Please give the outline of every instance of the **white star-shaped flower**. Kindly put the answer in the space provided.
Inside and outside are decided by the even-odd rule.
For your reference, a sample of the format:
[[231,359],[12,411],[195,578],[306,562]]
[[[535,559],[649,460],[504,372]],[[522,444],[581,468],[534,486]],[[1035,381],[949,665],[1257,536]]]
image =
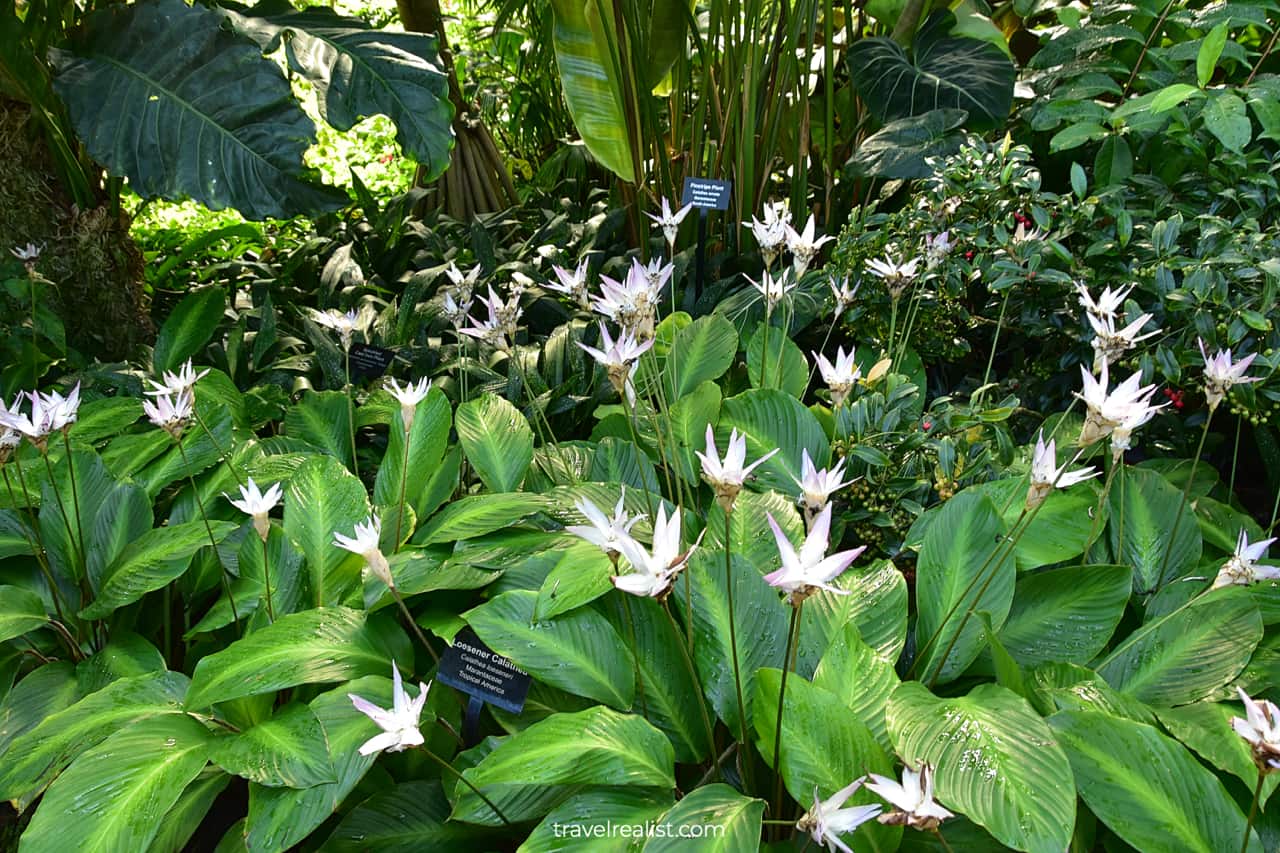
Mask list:
[[794,271],[797,278],[803,276],[813,259],[824,244],[833,240],[833,236],[827,235],[815,239],[815,218],[811,214],[802,232],[798,232],[788,224],[785,229],[787,247],[792,254]]
[[1030,482],[1025,507],[1030,510],[1041,504],[1054,488],[1066,488],[1097,476],[1098,472],[1091,467],[1067,473],[1066,469],[1075,461],[1074,459],[1059,467],[1056,463],[1056,443],[1052,438],[1045,444],[1042,431],[1038,435],[1031,468]]
[[1082,447],[1090,445],[1110,435],[1119,427],[1129,424],[1129,432],[1163,406],[1151,406],[1150,401],[1156,385],[1141,386],[1141,370],[1137,371],[1114,389],[1109,390],[1108,365],[1104,361],[1098,379],[1081,365],[1082,390],[1074,394],[1087,405],[1086,419],[1077,443]]
[[645,213],[647,216],[661,227],[666,241],[673,251],[679,225],[692,209],[693,205],[688,204],[673,212],[668,200],[664,197],[662,201],[662,214]]
[[676,576],[687,564],[689,558],[701,541],[701,536],[688,550],[682,551],[681,523],[679,510],[674,511],[668,520],[665,505],[659,507],[653,530],[652,549],[647,550],[627,533],[617,538],[617,548],[634,571],[627,574],[611,577],[615,588],[634,595],[662,599],[667,595]]
[[411,430],[415,415],[417,405],[428,396],[431,386],[431,381],[425,378],[419,379],[416,383],[410,380],[402,388],[395,379],[391,378],[387,382],[388,390],[399,403],[404,433],[408,434]]
[[250,476],[246,484],[239,487],[241,499],[237,500],[224,493],[224,495],[233,506],[252,517],[255,529],[261,539],[265,542],[270,531],[268,515],[273,508],[278,505],[282,497],[282,488],[280,483],[272,484],[264,494]]
[[210,368],[196,373],[192,360],[188,359],[177,372],[165,371],[162,376],[162,381],[147,380],[153,388],[144,392],[149,395],[177,395],[193,389],[197,382],[210,373]]
[[751,472],[778,452],[778,448],[773,449],[749,465],[745,465],[746,453],[746,436],[739,434],[736,428],[732,429],[723,460],[719,455],[712,426],[708,423],[705,434],[706,452],[694,451],[701,462],[702,476],[715,490],[718,501],[726,512],[731,512],[737,496]]
[[591,356],[596,362],[605,367],[610,381],[614,388],[620,395],[624,394],[630,403],[634,404],[636,397],[632,380],[639,358],[652,347],[654,340],[650,339],[641,343],[625,329],[621,332],[616,340],[612,338],[604,324],[600,322],[599,327],[604,348],[598,349],[577,341],[577,345]]
[[1157,329],[1145,334],[1141,334],[1142,328],[1152,319],[1152,315],[1144,313],[1131,323],[1121,328],[1116,328],[1114,317],[1103,317],[1088,313],[1087,318],[1095,333],[1092,345],[1095,352],[1094,370],[1099,371],[1104,363],[1113,363],[1134,347],[1139,342],[1159,334],[1161,330]]
[[884,281],[892,299],[897,300],[917,275],[920,262],[920,258],[912,258],[900,264],[895,261],[887,254],[884,259],[871,259],[866,262],[866,267],[871,274]]
[[1075,287],[1079,297],[1079,303],[1086,311],[1090,315],[1103,319],[1115,319],[1128,294],[1135,288],[1133,284],[1114,290],[1107,285],[1097,300],[1093,298],[1087,286],[1082,283],[1076,283]]
[[760,281],[755,281],[748,276],[748,280],[764,299],[767,311],[771,313],[782,300],[796,287],[796,283],[791,280],[785,270],[781,271],[777,276],[771,275],[769,270],[762,271]]
[[829,502],[815,518],[798,553],[770,513],[765,514],[774,535],[781,562],[780,568],[764,576],[764,580],[772,586],[786,592],[791,603],[796,606],[819,588],[841,595],[850,593],[831,585],[831,581],[849,567],[866,548],[862,546],[827,556],[832,507]]
[[595,545],[607,554],[622,553],[619,544],[623,538],[629,537],[629,531],[645,515],[641,514],[630,516],[625,509],[625,485],[615,507],[613,516],[609,517],[587,497],[575,502],[575,508],[589,521],[588,525],[566,525],[566,531]]
[[832,494],[842,488],[851,484],[854,480],[842,481],[846,462],[842,460],[830,469],[818,470],[810,458],[807,448],[802,448],[802,476],[796,481],[803,491],[801,501],[807,513],[811,514],[817,512],[826,506]]
[[398,669],[393,660],[393,708],[385,710],[354,694],[348,694],[355,708],[375,722],[384,731],[360,745],[359,754],[366,756],[380,751],[395,752],[424,744],[425,740],[419,729],[421,714],[428,696],[429,684],[419,682],[419,695],[415,698],[411,697],[404,688]]
[[816,785],[812,808],[802,816],[796,824],[798,830],[809,833],[813,841],[820,846],[825,845],[828,850],[843,853],[853,853],[852,849],[840,839],[839,835],[852,832],[864,823],[874,819],[882,812],[882,806],[875,804],[841,808],[844,804],[863,784],[864,778],[859,778],[824,801],[821,800]]
[[1280,580],[1280,568],[1260,565],[1258,561],[1262,559],[1270,545],[1275,542],[1277,538],[1270,538],[1253,543],[1249,543],[1246,530],[1240,529],[1235,550],[1228,560],[1220,569],[1212,588],[1220,588],[1233,585],[1249,585],[1262,580]]
[[933,830],[944,820],[955,816],[933,799],[932,767],[923,763],[918,771],[905,766],[901,784],[890,778],[874,774],[869,774],[872,781],[865,786],[880,796],[895,807],[893,811],[878,818],[881,823],[892,825],[907,825],[920,830]]
[[861,375],[861,370],[855,361],[856,350],[851,348],[847,353],[839,346],[834,363],[818,352],[813,353],[821,375],[831,395],[832,407],[837,409],[846,399]]
[[193,415],[194,403],[192,392],[188,389],[174,394],[158,394],[154,400],[142,400],[144,412],[152,424],[162,429],[175,439],[179,438]]
[[1261,381],[1263,377],[1247,377],[1243,375],[1257,356],[1255,352],[1233,363],[1231,350],[1221,350],[1211,357],[1207,353],[1203,340],[1198,339],[1199,348],[1203,356],[1206,400],[1211,410],[1217,407],[1234,385]]
[[390,588],[396,587],[388,563],[380,548],[381,522],[377,516],[370,516],[365,522],[355,524],[355,537],[348,537],[334,531],[334,545],[363,557],[370,571]]
[[1250,744],[1254,759],[1261,771],[1267,774],[1280,768],[1280,708],[1268,700],[1252,700],[1243,689],[1238,687],[1238,693],[1245,707],[1246,718],[1233,717],[1231,721],[1234,731]]
[[591,298],[588,288],[587,281],[588,259],[584,258],[573,271],[557,265],[552,266],[557,282],[548,281],[545,285],[547,289],[564,294],[575,300],[582,309],[589,310],[591,306]]

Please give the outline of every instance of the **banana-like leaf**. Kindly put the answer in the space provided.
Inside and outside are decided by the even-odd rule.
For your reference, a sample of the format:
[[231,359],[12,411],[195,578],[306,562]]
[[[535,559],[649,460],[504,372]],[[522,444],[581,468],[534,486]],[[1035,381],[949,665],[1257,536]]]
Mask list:
[[359,586],[362,558],[335,545],[334,533],[352,537],[356,523],[364,523],[370,514],[364,485],[333,456],[315,456],[299,467],[290,480],[285,496],[284,529],[306,558],[312,598],[317,605],[341,603]]
[[671,830],[666,837],[655,837],[648,840],[643,848],[644,853],[664,853],[668,851],[681,851],[689,849],[689,839],[680,837],[681,827],[691,827],[691,833],[700,831],[694,827],[704,827],[713,823],[723,831],[699,839],[696,845],[700,853],[730,853],[759,849],[765,804],[763,800],[749,798],[721,782],[702,786],[691,792],[663,815],[658,824]]
[[[575,824],[584,827],[611,823],[615,825],[655,823],[672,804],[672,798],[650,789],[629,790],[623,789],[592,789],[566,800],[550,812],[532,831],[518,849],[518,853],[550,853],[569,850],[584,843],[582,839],[566,838],[566,828]],[[606,849],[621,851],[631,849],[623,838],[616,847]]]
[[0,585],[0,642],[9,640],[46,625],[49,620],[42,601],[36,593],[22,587],[11,585]]
[[554,23],[553,40],[564,98],[585,146],[597,160],[625,181],[633,183],[636,179],[632,148],[619,73],[620,65],[615,46],[619,39],[610,17],[600,15],[600,0],[553,0]]
[[854,85],[877,121],[885,123],[942,109],[955,109],[968,111],[968,125],[975,130],[989,130],[998,127],[1011,110],[1016,69],[1007,55],[990,42],[950,34],[956,20],[952,13],[946,10],[933,13],[917,33],[910,58],[903,48],[891,39],[883,37],[859,39],[849,47],[848,58]]
[[164,371],[177,371],[185,360],[195,355],[210,339],[216,331],[226,305],[226,295],[220,285],[196,290],[187,294],[173,309],[158,332],[153,355],[154,370],[159,374]]
[[238,734],[215,738],[210,744],[209,753],[212,761],[229,772],[265,786],[303,788],[336,781],[323,729],[312,711],[305,705],[294,703],[279,710],[270,718]]
[[459,822],[448,822],[450,806],[437,780],[404,782],[374,795],[347,814],[323,847],[330,853],[362,853],[374,847],[382,853],[413,853],[426,850],[459,849],[467,846],[475,840],[475,829]]
[[481,398],[463,403],[458,407],[455,418],[457,433],[467,458],[491,492],[509,492],[518,489],[533,458],[533,434],[527,421],[517,408],[505,399],[492,394],[486,394]]
[[453,139],[452,127],[453,107],[449,99],[447,78],[439,64],[435,37],[421,34],[370,29],[362,20],[341,16],[322,6],[296,11],[287,2],[269,0],[242,12],[223,10],[237,28],[261,45],[265,53],[272,53],[284,37],[288,64],[316,87],[320,112],[325,121],[340,131],[350,130],[361,119],[376,114],[386,115],[397,125],[397,142],[427,171],[427,181],[438,177],[448,167]]
[[353,446],[348,406],[353,405],[347,395],[339,391],[306,391],[298,403],[289,407],[285,413],[284,428],[287,436],[305,441],[326,454],[335,457],[349,470],[352,466],[352,450]]
[[1019,664],[1028,668],[1051,662],[1086,663],[1103,650],[1123,615],[1129,598],[1132,572],[1128,566],[1070,566],[1032,574],[1018,581],[1008,618],[998,636],[1002,644]]
[[759,484],[795,496],[799,491],[796,480],[801,471],[801,450],[806,448],[815,465],[822,469],[829,461],[830,451],[826,434],[815,416],[793,396],[774,389],[755,389],[724,400],[716,431],[717,446],[723,453],[733,428],[746,437],[747,461],[752,462],[776,448],[780,451],[754,470]]
[[[377,473],[374,490],[374,503],[386,506],[398,506],[402,498],[409,509],[421,518],[428,511],[427,500],[431,497],[428,485],[440,467],[446,448],[451,422],[451,407],[442,392],[434,390],[416,406],[410,430],[407,436],[398,409],[390,425],[387,449]],[[412,533],[412,529],[403,529],[402,535]]]
[[1156,471],[1127,467],[1122,473],[1122,482],[1113,487],[1108,498],[1111,521],[1108,526],[1111,549],[1119,562],[1134,565],[1134,591],[1148,593],[1159,588],[1170,580],[1185,575],[1199,564],[1203,548],[1203,538],[1194,519],[1186,519],[1187,512],[1179,512],[1183,498],[1181,492]]
[[57,73],[54,84],[90,154],[116,175],[128,177],[132,189],[144,197],[180,198],[188,195],[214,210],[232,206],[249,218],[286,217],[335,209],[347,200],[343,192],[307,182],[303,173],[302,154],[314,140],[314,127],[294,99],[283,73],[256,45],[222,28],[222,16],[200,5],[189,6],[179,0],[147,0],[141,3],[111,5],[94,14],[87,23],[86,37],[75,53],[56,49],[51,57]]

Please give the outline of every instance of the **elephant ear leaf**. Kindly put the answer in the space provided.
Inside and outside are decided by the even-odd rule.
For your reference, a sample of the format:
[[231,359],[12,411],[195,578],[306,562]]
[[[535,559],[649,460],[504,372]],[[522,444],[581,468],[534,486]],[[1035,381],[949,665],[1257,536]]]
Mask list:
[[56,49],[50,56],[56,71],[55,87],[90,155],[114,174],[128,177],[132,189],[145,197],[192,198],[215,210],[233,206],[248,218],[286,217],[335,209],[347,200],[343,192],[306,181],[302,154],[314,140],[314,126],[300,108],[282,71],[253,43],[223,28],[221,15],[198,5],[190,8],[180,0],[149,0],[134,4],[113,4],[89,17],[85,37],[74,52]]
[[876,119],[885,123],[941,109],[958,109],[968,111],[968,126],[976,131],[996,129],[1011,111],[1016,69],[1008,56],[992,42],[951,34],[957,20],[949,10],[932,13],[918,32],[910,55],[892,39],[881,37],[860,39],[849,48],[850,70],[855,87]]
[[426,168],[428,180],[438,177],[449,166],[452,131],[453,107],[448,96],[448,80],[438,61],[436,38],[422,34],[375,30],[359,19],[344,17],[320,6],[298,11],[279,0],[268,0],[242,13],[222,9],[236,28],[271,53],[283,38],[289,67],[316,87],[319,111],[326,122],[340,131],[350,130],[358,121],[375,114],[387,115],[396,126],[399,146]]

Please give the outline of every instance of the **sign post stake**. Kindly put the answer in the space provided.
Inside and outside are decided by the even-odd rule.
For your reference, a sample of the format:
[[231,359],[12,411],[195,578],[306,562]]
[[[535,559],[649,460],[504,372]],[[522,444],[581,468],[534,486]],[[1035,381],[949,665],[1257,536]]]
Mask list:
[[681,205],[692,205],[699,209],[696,257],[695,299],[701,297],[705,279],[705,252],[707,221],[710,210],[727,210],[731,191],[731,182],[704,178],[686,177],[684,181]]

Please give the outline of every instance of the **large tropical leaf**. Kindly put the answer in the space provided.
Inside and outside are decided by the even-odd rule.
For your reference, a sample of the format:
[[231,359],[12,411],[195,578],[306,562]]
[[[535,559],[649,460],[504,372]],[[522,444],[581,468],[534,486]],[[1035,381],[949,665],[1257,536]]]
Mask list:
[[210,339],[216,331],[226,305],[226,294],[219,285],[195,290],[184,296],[172,310],[158,332],[153,353],[153,366],[157,373],[178,370],[182,363],[196,354]]
[[554,15],[553,43],[560,73],[562,91],[571,116],[586,147],[597,160],[625,181],[633,183],[636,179],[628,121],[625,111],[617,47],[619,34],[614,26],[611,7],[604,7],[601,0],[553,0],[551,5]]
[[419,853],[426,850],[458,849],[476,838],[474,828],[455,822],[447,822],[451,808],[438,780],[405,782],[377,793],[348,813],[322,848],[330,853],[361,853],[375,847],[380,853]]
[[948,681],[965,671],[984,647],[982,622],[973,614],[985,610],[998,630],[1008,614],[1013,596],[1016,571],[1012,555],[1005,542],[1006,528],[993,502],[985,496],[963,492],[946,502],[926,531],[919,555],[916,592],[919,617],[916,627],[919,669],[925,680]]
[[457,409],[455,419],[458,436],[467,458],[491,492],[508,492],[516,490],[523,480],[533,456],[533,433],[524,417],[517,408],[505,399],[492,394],[486,394],[480,398],[461,404]]
[[207,763],[208,729],[182,714],[134,723],[83,754],[49,789],[22,837],[21,850],[37,853],[76,850],[146,850],[169,810]]
[[1016,71],[1008,56],[990,42],[949,34],[956,20],[952,13],[944,10],[932,14],[917,33],[910,57],[894,40],[885,37],[865,38],[854,42],[849,49],[849,64],[855,87],[876,119],[882,123],[943,109],[965,110],[969,113],[968,125],[977,131],[995,129],[1010,112]]
[[1098,673],[1112,686],[1151,705],[1179,705],[1199,701],[1234,679],[1245,667],[1263,635],[1261,616],[1247,589],[1232,588],[1209,592],[1170,614],[1135,631],[1098,666]]
[[36,593],[22,587],[11,585],[0,585],[0,643],[9,640],[46,625],[49,620],[42,601]]
[[1126,467],[1118,483],[1114,485],[1109,494],[1110,522],[1108,526],[1111,548],[1116,560],[1134,566],[1134,590],[1148,595],[1171,579],[1183,576],[1199,563],[1203,547],[1203,540],[1193,514],[1189,509],[1181,509],[1182,493],[1156,471]]
[[[1093,813],[1123,840],[1139,850],[1176,850],[1188,853],[1218,853],[1242,850],[1246,819],[1219,780],[1180,745],[1151,726],[1096,711],[1061,711],[1047,720],[1069,757],[1078,792]],[[1246,849],[1251,853],[1262,853],[1263,846],[1254,835]]]
[[[1236,733],[1230,721],[1234,718],[1245,718],[1244,710],[1241,706],[1214,702],[1200,702],[1175,708],[1161,708],[1156,711],[1157,718],[1166,731],[1215,767],[1239,778],[1244,785],[1251,788],[1257,781],[1258,770],[1252,754],[1251,744]],[[1265,808],[1268,799],[1280,782],[1280,775],[1269,773],[1264,780],[1259,803],[1260,808]]]
[[335,546],[334,533],[353,536],[356,523],[364,523],[370,514],[364,485],[333,456],[316,456],[303,463],[292,476],[285,494],[284,531],[306,558],[312,600],[318,605],[343,603],[359,586],[362,557]]
[[298,402],[289,407],[285,414],[284,423],[285,434],[308,443],[323,452],[336,458],[349,470],[352,466],[352,453],[353,447],[349,406],[353,405],[345,393],[338,391],[306,391]]
[[785,392],[773,389],[746,391],[723,401],[718,427],[715,431],[718,449],[723,453],[733,428],[746,437],[748,463],[775,449],[780,451],[754,471],[761,484],[787,494],[799,494],[795,479],[801,471],[801,451],[807,449],[810,457],[820,469],[829,461],[830,451],[826,435],[816,417],[795,398]]
[[732,365],[738,346],[738,336],[733,323],[718,314],[709,314],[698,319],[677,332],[664,366],[664,379],[668,400],[681,400],[702,382],[719,378]]
[[367,625],[364,612],[339,607],[313,609],[280,617],[277,621],[232,643],[224,649],[201,659],[195,668],[186,704],[192,708],[204,708],[214,703],[302,684],[330,682],[389,671],[392,654],[383,638]]
[[625,838],[610,839],[595,837],[596,826],[655,823],[672,804],[672,798],[646,788],[632,791],[623,789],[592,789],[566,800],[550,812],[532,831],[518,849],[518,853],[547,853],[582,849],[584,843],[590,843],[593,851],[601,853],[630,853],[635,839]]
[[968,114],[964,110],[950,109],[939,109],[894,120],[859,144],[848,163],[861,175],[894,179],[917,179],[931,176],[934,170],[929,164],[929,158],[948,156],[958,150],[961,142],[961,135],[954,132],[962,126]]
[[[668,837],[655,837],[648,840],[643,848],[644,853],[677,853],[689,849],[689,839],[702,832],[701,828],[714,823],[721,831],[714,834],[698,835],[697,847],[700,853],[734,853],[759,849],[765,803],[761,800],[746,797],[727,785],[716,783],[699,787],[683,798],[662,816],[659,825],[670,828]],[[689,827],[687,837],[681,837],[682,827]]]
[[322,6],[296,11],[287,3],[268,0],[242,14],[226,11],[237,27],[260,44],[266,53],[274,52],[283,36],[288,64],[316,87],[319,111],[327,123],[341,131],[350,130],[360,119],[377,114],[387,115],[397,126],[397,142],[427,171],[426,180],[434,180],[449,166],[453,111],[448,95],[448,79],[439,65],[435,38],[424,34],[371,29],[364,21],[339,15]]
[[385,506],[398,505],[402,497],[418,519],[434,508],[426,505],[431,496],[428,485],[439,468],[445,452],[451,423],[451,409],[447,399],[439,390],[433,390],[416,406],[410,432],[406,435],[399,410],[393,419],[388,437],[387,450],[379,467],[374,488],[374,503]]
[[1103,650],[1123,615],[1131,590],[1131,569],[1127,566],[1070,566],[1030,575],[1017,582],[1009,615],[999,635],[1000,642],[1018,663],[1028,668],[1051,662],[1087,663]]
[[210,759],[228,772],[265,786],[303,788],[336,781],[324,731],[312,711],[305,705],[295,703],[282,708],[266,720],[238,734],[215,738],[209,745]]
[[901,758],[913,767],[925,762],[934,767],[938,800],[986,828],[995,838],[1014,849],[1036,853],[1059,853],[1068,847],[1075,822],[1076,800],[1068,758],[1043,719],[1022,698],[998,685],[982,684],[964,697],[937,698],[918,682],[906,682],[894,692],[887,711],[888,728]]
[[541,680],[567,691],[624,709],[630,708],[635,695],[634,660],[626,645],[604,617],[587,607],[550,619],[533,620],[538,594],[527,590],[511,590],[463,615],[483,642],[495,651],[506,656]]
[[863,722],[886,750],[893,749],[887,733],[885,714],[889,698],[900,682],[891,659],[883,657],[861,640],[857,624],[851,622],[832,637],[831,643],[819,662],[812,680],[813,685],[833,694]]
[[259,47],[221,27],[222,16],[200,5],[188,6],[178,0],[149,0],[145,3],[110,5],[89,18],[85,40],[74,53],[56,50],[51,56],[58,75],[54,84],[90,154],[115,174],[128,177],[131,189],[144,197],[180,198],[188,195],[213,209],[234,207],[250,218],[284,217],[332,209],[345,202],[345,194],[304,181],[302,155],[314,139],[314,128],[296,101],[279,66],[263,56]]
[[[602,705],[579,712],[555,714],[509,737],[463,775],[507,813],[503,803],[519,795],[519,789],[583,785],[599,785],[638,788],[672,789],[675,785],[673,749],[665,736],[639,716],[619,713]],[[496,818],[488,808],[467,786],[459,786],[453,816],[464,820],[483,819],[486,823]],[[508,819],[522,819],[529,815],[507,814]]]

